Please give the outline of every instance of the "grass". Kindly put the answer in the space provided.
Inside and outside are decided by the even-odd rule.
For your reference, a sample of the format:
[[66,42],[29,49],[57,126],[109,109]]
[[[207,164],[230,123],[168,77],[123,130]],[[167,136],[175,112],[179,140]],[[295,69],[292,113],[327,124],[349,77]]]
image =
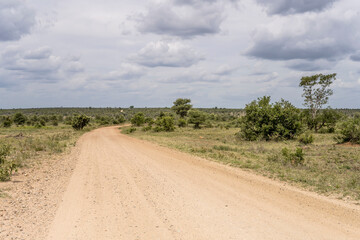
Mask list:
[[[75,145],[76,141],[80,135],[91,128],[80,131],[73,130],[71,126],[63,125],[57,126],[48,126],[40,128],[29,126],[25,126],[6,128],[0,128],[0,145],[9,145],[11,150],[9,156],[7,156],[7,162],[13,163],[18,167],[30,167],[34,164],[41,163],[41,159],[48,157],[49,155],[62,153],[64,151],[69,147]],[[8,180],[8,176],[3,176],[3,180]]]
[[[178,128],[173,132],[155,132],[151,131],[145,132],[140,130],[129,133],[135,137],[154,142],[158,144],[229,165],[253,171],[269,177],[292,183],[299,186],[327,195],[337,196],[339,198],[346,198],[357,201],[360,201],[360,146],[356,145],[338,145],[334,139],[334,134],[314,134],[315,139],[313,144],[304,145],[295,140],[284,141],[280,142],[270,141],[264,141],[250,142],[237,139],[235,135],[239,130],[234,128],[226,129],[212,128],[208,128],[197,130],[190,128]],[[297,148],[301,148],[304,155],[304,162],[297,165],[285,161],[281,161],[283,148],[288,148],[290,152],[295,152]]]

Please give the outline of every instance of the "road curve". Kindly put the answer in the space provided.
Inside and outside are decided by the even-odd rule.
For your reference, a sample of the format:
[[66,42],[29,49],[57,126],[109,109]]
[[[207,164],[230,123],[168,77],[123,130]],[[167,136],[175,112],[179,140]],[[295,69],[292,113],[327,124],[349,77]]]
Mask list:
[[162,147],[121,134],[117,127],[109,127],[95,130],[83,136],[80,142],[80,151],[78,162],[49,231],[47,240],[102,240],[162,239],[166,240],[177,239],[193,240],[226,239],[292,239],[340,240],[345,239],[360,239],[360,211],[359,207],[298,190],[280,183],[233,168],[222,165]]

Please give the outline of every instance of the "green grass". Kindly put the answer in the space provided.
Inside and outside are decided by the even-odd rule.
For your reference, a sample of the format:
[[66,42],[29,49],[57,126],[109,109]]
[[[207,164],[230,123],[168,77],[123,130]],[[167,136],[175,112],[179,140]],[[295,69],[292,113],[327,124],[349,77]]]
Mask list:
[[[151,131],[145,132],[139,129],[129,135],[139,138],[155,142],[161,145],[202,157],[225,164],[250,170],[268,177],[290,182],[296,185],[327,195],[332,195],[341,198],[348,198],[358,201],[360,200],[360,147],[356,145],[337,145],[333,134],[314,134],[315,139],[314,143],[306,146],[301,144],[296,140],[278,142],[272,141],[263,141],[251,142],[239,140],[234,136],[239,130],[234,128],[226,129],[213,128],[194,130],[191,128],[178,128],[173,132],[155,132]],[[303,164],[295,165],[280,161],[282,148],[287,148],[293,152],[299,147],[303,150],[305,160]]]
[[[92,129],[90,128],[80,131],[73,130],[71,126],[60,125],[58,126],[49,126],[38,128],[28,126],[5,128],[0,128],[0,145],[9,145],[11,150],[6,159],[7,163],[14,163],[18,167],[30,167],[35,164],[39,164],[43,158],[53,154],[57,154],[61,153],[71,146],[74,146],[78,137],[86,131]],[[5,167],[5,165],[0,165],[0,167]],[[7,177],[3,175],[2,177],[6,179]]]

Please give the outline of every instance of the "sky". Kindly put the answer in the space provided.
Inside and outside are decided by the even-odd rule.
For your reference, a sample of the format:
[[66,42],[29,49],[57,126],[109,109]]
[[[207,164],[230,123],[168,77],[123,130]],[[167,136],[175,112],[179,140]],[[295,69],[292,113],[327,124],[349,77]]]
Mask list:
[[337,78],[331,87],[335,94],[329,98],[329,105],[334,108],[360,108],[360,1],[354,0],[145,0],[0,0],[0,108],[65,107],[127,107],[131,105],[138,107],[170,107],[176,98],[191,98],[194,107],[212,107],[243,108],[248,103],[262,96],[270,96],[274,102],[284,98],[298,107],[303,107],[302,90],[299,85],[301,77],[320,73],[324,74],[337,73]]

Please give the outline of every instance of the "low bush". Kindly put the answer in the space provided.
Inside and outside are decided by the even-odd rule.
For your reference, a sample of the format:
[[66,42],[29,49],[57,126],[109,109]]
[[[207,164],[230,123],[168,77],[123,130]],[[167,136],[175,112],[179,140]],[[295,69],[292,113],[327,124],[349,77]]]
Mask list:
[[346,120],[340,124],[339,125],[339,132],[338,130],[339,135],[335,139],[340,143],[349,142],[353,143],[360,144],[360,115],[355,115],[355,116]]
[[157,132],[162,131],[170,132],[175,130],[175,121],[173,116],[169,115],[162,115],[157,118],[156,122],[155,122],[157,126],[156,130]]
[[292,152],[287,148],[283,148],[281,151],[281,153],[273,154],[269,156],[268,157],[268,161],[275,162],[279,162],[283,164],[283,165],[287,165],[290,164],[294,166],[303,165],[305,160],[303,150],[302,148],[296,148],[296,150]]
[[125,130],[125,132],[126,134],[130,134],[136,131],[137,129],[133,127],[131,127]]
[[11,148],[10,146],[5,144],[1,144],[0,147],[0,181],[9,181],[13,173],[17,171],[17,165],[11,161],[8,160],[8,155],[10,154]]
[[308,145],[306,144],[310,144],[314,142],[314,137],[310,132],[306,132],[302,134],[298,137],[298,141],[303,144]]
[[180,128],[188,126],[187,125],[187,123],[185,119],[181,118],[179,119],[178,120],[178,124],[177,124]]
[[140,112],[137,113],[131,118],[130,122],[131,122],[133,126],[142,126],[145,122],[145,118],[144,113]]
[[74,116],[72,120],[72,127],[76,130],[80,130],[82,129],[89,124],[90,120],[90,118],[88,116],[84,115],[76,115],[78,116]]

